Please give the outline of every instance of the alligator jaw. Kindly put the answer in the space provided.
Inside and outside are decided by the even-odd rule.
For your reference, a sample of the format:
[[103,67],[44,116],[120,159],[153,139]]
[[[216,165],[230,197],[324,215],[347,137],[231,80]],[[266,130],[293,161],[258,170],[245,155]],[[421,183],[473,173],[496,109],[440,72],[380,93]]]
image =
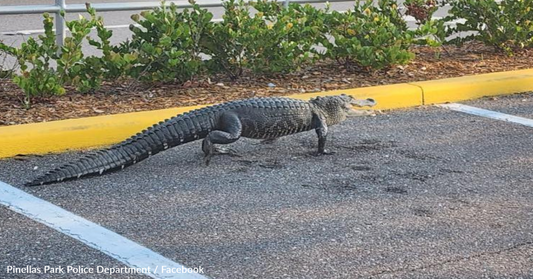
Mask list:
[[364,100],[356,99],[354,99],[349,103],[353,106],[362,107],[369,106],[367,107],[372,107],[376,105],[377,103],[374,99],[368,98]]
[[347,116],[350,117],[357,116],[368,115],[372,114],[370,110],[365,110],[355,109],[355,107],[367,107],[365,106],[372,107],[374,106],[378,103],[373,99],[369,98],[364,100],[354,99],[350,102],[351,108],[347,113]]

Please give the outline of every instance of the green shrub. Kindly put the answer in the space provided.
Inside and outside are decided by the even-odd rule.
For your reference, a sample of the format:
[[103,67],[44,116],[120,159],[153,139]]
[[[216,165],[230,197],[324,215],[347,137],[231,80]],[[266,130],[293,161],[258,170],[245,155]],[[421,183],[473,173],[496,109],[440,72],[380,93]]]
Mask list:
[[438,4],[436,0],[405,0],[403,4],[406,8],[406,14],[415,18],[417,25],[422,25],[431,20],[433,15],[438,9]]
[[227,75],[233,79],[240,77],[246,68],[253,68],[256,63],[255,59],[263,53],[265,47],[268,48],[268,44],[264,45],[265,41],[263,39],[266,34],[267,26],[259,12],[256,16],[251,16],[249,9],[243,1],[230,0],[223,3],[225,11],[222,22],[215,24],[203,46],[206,53],[212,58],[208,61],[210,70],[215,73],[222,73]]
[[334,42],[326,39],[321,43],[327,48],[327,55],[347,67],[354,66],[364,70],[380,69],[397,64],[405,64],[414,58],[414,54],[410,52],[409,48],[413,41],[413,33],[407,30],[407,26],[401,17],[394,1],[384,0],[378,2],[378,6],[374,6],[371,0],[363,2],[356,2],[354,9],[343,13],[333,11],[327,15],[326,27],[332,37]]
[[97,16],[95,10],[88,5],[87,10],[91,17],[92,25],[96,29],[97,39],[87,36],[86,38],[89,44],[102,52],[102,56],[90,56],[85,58],[83,62],[84,64],[80,71],[76,72],[81,81],[78,85],[78,91],[83,92],[99,89],[104,80],[111,80],[115,81],[125,77],[128,72],[132,69],[139,54],[133,53],[128,49],[122,49],[118,46],[111,45],[110,39],[113,34],[112,30],[105,29],[102,16]]
[[43,35],[39,35],[37,40],[31,37],[18,48],[10,47],[0,42],[0,49],[8,53],[16,58],[20,66],[20,74],[13,76],[13,80],[25,93],[24,104],[29,108],[31,98],[35,96],[58,95],[64,94],[65,90],[62,85],[61,80],[51,63],[58,58],[57,54],[58,48],[55,41],[55,35],[53,29],[53,18],[49,14],[45,13],[43,22],[45,31]]
[[[25,91],[25,104],[29,106],[31,97],[65,94],[65,86],[73,86],[80,92],[87,92],[100,88],[103,81],[133,78],[148,82],[185,82],[207,72],[226,75],[234,79],[238,78],[245,72],[252,72],[258,75],[288,73],[319,60],[333,59],[346,66],[368,71],[408,63],[414,56],[408,48],[415,43],[432,46],[442,45],[448,36],[462,34],[448,42],[460,44],[470,40],[478,40],[507,53],[533,46],[533,0],[502,0],[499,4],[494,0],[405,0],[406,14],[414,17],[418,26],[417,30],[409,30],[394,0],[364,1],[356,1],[355,8],[344,13],[318,9],[311,6],[292,3],[286,8],[283,4],[267,0],[248,2],[241,0],[229,0],[223,3],[225,11],[222,22],[212,23],[213,14],[191,1],[192,9],[179,10],[174,4],[166,5],[162,2],[162,7],[131,16],[138,25],[131,25],[132,39],[117,46],[111,44],[112,31],[105,29],[103,19],[88,5],[89,18],[83,18],[65,23],[70,32],[61,48],[57,47],[51,15],[44,14],[44,33],[36,38],[31,37],[18,48],[8,46],[0,42],[0,51],[15,57],[20,66],[20,73],[12,75],[13,81]],[[450,16],[440,20],[431,19],[438,7],[447,2],[451,3]],[[81,46],[86,42],[102,52],[102,56],[85,56]],[[463,23],[459,22],[455,27],[445,27],[446,22],[454,21],[462,18],[467,20]],[[96,37],[91,37],[92,28],[96,29]],[[323,46],[326,51],[318,51],[316,46]],[[0,68],[0,79],[6,72]],[[211,57],[202,61],[202,55]],[[252,16],[251,8],[258,12]]]
[[123,51],[131,51],[136,52],[135,57],[129,57],[135,65],[127,74],[144,81],[161,81],[165,82],[176,81],[180,83],[187,81],[204,71],[205,66],[200,56],[201,52],[201,42],[212,27],[211,19],[213,15],[193,2],[190,2],[193,6],[192,10],[186,9],[180,12],[172,2],[170,6],[165,6],[163,1],[162,7],[149,11],[143,11],[140,15],[133,15],[132,19],[142,27],[137,27],[131,24],[130,29],[133,33],[132,40],[122,45]]
[[426,45],[435,47],[443,45],[446,40],[447,34],[446,32],[445,21],[441,19],[433,19],[433,16],[440,6],[444,5],[447,1],[427,0],[406,0],[403,4],[406,10],[405,14],[414,17],[417,25],[417,29],[415,33],[416,38],[415,43],[421,45]]
[[[85,92],[99,88],[104,78],[109,76],[107,68],[113,70],[116,63],[110,59],[110,45],[108,40],[113,33],[103,27],[103,21],[101,17],[96,17],[95,10],[88,5],[87,9],[91,17],[87,19],[80,15],[80,19],[66,22],[66,26],[70,32],[70,36],[64,38],[64,43],[62,47],[58,47],[53,29],[54,18],[47,14],[43,14],[44,34],[35,39],[31,37],[18,48],[10,47],[0,43],[0,50],[5,51],[16,58],[20,66],[20,74],[14,75],[13,80],[25,93],[24,103],[29,108],[31,97],[38,96],[61,95],[65,93],[65,86],[75,86],[79,92]],[[81,47],[85,39],[103,51],[104,57],[85,57]],[[101,43],[91,38],[89,34],[95,26]],[[114,71],[112,75],[120,75]]]
[[10,56],[9,53],[4,50],[3,51],[2,45],[5,45],[1,39],[0,42],[0,80],[4,79],[11,78],[12,75],[15,69],[15,66],[11,67],[13,68],[8,68],[6,62],[7,58]]
[[315,51],[312,47],[321,35],[323,13],[309,5],[291,4],[288,8],[284,8],[282,3],[264,1],[254,2],[250,4],[258,11],[255,15],[251,15],[250,8],[244,1],[229,0],[224,3],[225,12],[222,22],[216,24],[204,46],[207,54],[211,56],[209,63],[212,72],[225,74],[234,79],[240,77],[246,69],[258,74],[286,73],[299,69],[303,64],[312,62],[318,57],[314,55]]
[[467,32],[474,32],[473,34],[463,37],[458,37],[451,40],[451,43],[461,44],[467,41],[476,40],[480,41],[487,45],[492,46],[501,51],[511,54],[515,51],[520,49],[533,47],[533,0],[503,0],[499,3],[494,0],[454,0],[450,2],[452,7],[447,21],[456,20],[462,18],[466,20],[464,23],[457,23],[456,27],[451,29],[452,33]]
[[[95,25],[95,18],[88,19],[80,15],[78,20],[68,21],[66,25],[71,35],[65,38],[61,51],[56,60],[57,66],[57,71],[61,84],[75,86],[79,91],[83,92],[100,87],[101,79],[97,78],[95,79],[92,75],[88,75],[88,71],[93,71],[93,69],[89,69],[82,49],[82,44]],[[88,6],[89,13],[94,15],[94,10]]]
[[318,41],[324,38],[323,28],[325,17],[325,11],[314,7],[308,4],[303,5],[296,3],[290,3],[286,9],[283,3],[265,0],[260,0],[257,2],[253,2],[252,6],[261,14],[267,23],[268,32],[273,40],[269,40],[271,43],[269,49],[263,53],[263,62],[271,66],[262,71],[269,73],[284,73],[299,70],[302,65],[311,63],[321,58],[315,47]]

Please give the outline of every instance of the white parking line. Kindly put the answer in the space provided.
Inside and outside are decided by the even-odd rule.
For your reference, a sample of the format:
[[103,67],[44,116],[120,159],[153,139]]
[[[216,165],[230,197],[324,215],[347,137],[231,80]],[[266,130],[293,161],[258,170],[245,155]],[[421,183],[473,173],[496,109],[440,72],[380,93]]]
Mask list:
[[[100,251],[132,268],[150,268],[150,273],[145,274],[154,278],[204,279],[208,278],[196,273],[166,273],[171,269],[184,271],[185,267],[162,256],[134,242],[98,225],[48,202],[31,195],[19,189],[0,181],[0,204],[5,206],[9,209],[26,216],[45,225],[71,237],[95,249]],[[162,269],[163,265],[167,268]]]
[[533,120],[531,119],[516,116],[502,113],[483,109],[465,105],[454,103],[450,104],[442,104],[436,106],[456,111],[470,114],[483,117],[509,122],[515,123],[523,125],[530,127],[533,127]]

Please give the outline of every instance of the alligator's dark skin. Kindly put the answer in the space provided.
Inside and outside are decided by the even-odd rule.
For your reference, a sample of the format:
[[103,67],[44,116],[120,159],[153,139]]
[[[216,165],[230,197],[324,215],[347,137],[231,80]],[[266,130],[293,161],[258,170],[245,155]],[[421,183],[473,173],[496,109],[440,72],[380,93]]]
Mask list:
[[150,156],[172,147],[203,138],[202,149],[205,155],[205,163],[209,164],[211,158],[216,152],[215,144],[230,144],[242,137],[267,140],[314,129],[318,136],[318,154],[326,154],[325,145],[329,126],[337,124],[345,120],[352,110],[352,105],[361,106],[371,106],[376,103],[372,100],[356,100],[344,94],[330,97],[318,97],[308,101],[285,98],[257,98],[234,101],[207,107],[182,114],[157,124],[110,148],[97,151],[78,160],[51,171],[26,184],[26,186],[33,186],[54,183],[107,172],[120,169],[134,164]]

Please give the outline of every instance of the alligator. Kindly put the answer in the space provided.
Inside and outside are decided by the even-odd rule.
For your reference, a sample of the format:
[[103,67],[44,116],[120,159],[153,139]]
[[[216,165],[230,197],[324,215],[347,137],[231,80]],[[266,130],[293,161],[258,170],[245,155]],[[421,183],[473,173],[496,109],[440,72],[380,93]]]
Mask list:
[[203,138],[202,147],[205,165],[209,165],[212,155],[225,152],[214,144],[230,144],[242,137],[255,139],[272,140],[280,137],[314,129],[318,137],[318,150],[317,155],[327,154],[325,147],[328,127],[344,121],[347,117],[356,114],[352,106],[363,107],[377,104],[373,99],[359,100],[344,94],[331,96],[314,98],[308,101],[279,97],[271,97],[255,98],[233,101],[198,109],[172,117],[150,127],[124,141],[109,148],[100,150],[82,157],[78,160],[50,171],[24,185],[33,186],[55,183],[88,176],[101,174],[125,168],[169,148],[197,140]]

